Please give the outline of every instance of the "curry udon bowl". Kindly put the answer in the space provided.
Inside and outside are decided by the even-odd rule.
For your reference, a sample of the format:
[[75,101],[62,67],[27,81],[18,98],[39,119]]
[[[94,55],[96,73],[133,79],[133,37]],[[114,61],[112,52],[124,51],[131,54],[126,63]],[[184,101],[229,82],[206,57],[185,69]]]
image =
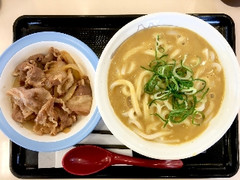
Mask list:
[[[90,81],[90,86],[93,92],[95,76],[95,70],[98,62],[98,58],[95,54],[89,47],[79,40],[69,35],[56,32],[39,32],[24,37],[13,43],[2,55],[0,65],[1,69],[0,90],[0,105],[1,109],[0,114],[0,128],[11,141],[25,148],[36,151],[57,151],[71,146],[79,142],[87,136],[94,128],[97,124],[100,118],[100,115],[97,108],[94,94],[92,92],[92,102],[89,114],[82,116],[77,116],[77,121],[73,123],[71,127],[67,128],[55,135],[46,134],[40,135],[32,132],[32,123],[23,125],[13,120],[12,112],[13,112],[11,99],[6,93],[12,88],[16,78],[12,75],[16,67],[31,56],[37,54],[48,54],[50,48],[52,47],[61,51],[65,51],[72,57],[74,62],[88,78]],[[47,99],[48,97],[47,93],[40,95],[43,89],[36,91],[36,96],[34,95],[24,95],[24,91],[21,91],[24,101],[29,102],[26,106],[31,108],[30,105],[31,100],[24,98],[27,97],[35,97],[41,99],[38,103],[43,100]],[[48,108],[45,113],[51,112],[55,115],[52,117],[62,122],[61,115],[64,116],[65,111],[55,111]],[[57,71],[63,72],[60,66],[51,71],[58,73]],[[55,105],[59,107],[64,107],[61,103]],[[54,67],[54,62],[48,68]],[[60,115],[58,116],[55,112],[59,112]],[[32,103],[34,107],[36,103]],[[72,72],[76,71],[70,70]],[[28,103],[24,103],[24,105]]]
[[[95,93],[98,106],[101,115],[105,123],[109,129],[121,142],[134,151],[148,157],[160,159],[181,159],[194,156],[206,150],[218,141],[226,132],[233,122],[239,110],[240,98],[239,94],[240,90],[239,67],[235,54],[223,36],[212,26],[196,17],[179,13],[157,13],[140,17],[127,24],[118,31],[111,39],[104,49],[100,58],[96,72]],[[222,72],[222,74],[215,73],[214,78],[209,77],[201,79],[202,76],[196,77],[195,66],[205,66],[208,71],[213,71]],[[205,54],[203,59],[199,54],[194,57],[190,55],[195,53],[195,44],[210,45],[207,49],[202,48],[201,53]],[[184,141],[179,140],[182,135],[183,131],[179,129],[180,134],[172,134],[175,128],[182,128],[189,134],[184,137]],[[173,36],[180,41],[180,45],[171,44],[172,40],[167,38]],[[151,74],[147,79],[139,78],[146,75],[137,73],[141,70]],[[188,52],[179,56],[174,56],[180,52],[185,52],[183,46],[187,48],[186,43],[189,43]],[[195,34],[193,38],[181,31],[182,30]],[[163,28],[158,29],[151,34],[145,34],[155,28]],[[142,44],[149,48],[145,51],[140,49]],[[184,88],[189,85],[194,89],[184,91]],[[180,93],[174,95],[173,92],[183,87]],[[182,111],[189,113],[188,120],[184,123],[186,119],[185,115]],[[151,94],[152,91],[158,91],[165,88],[161,93]],[[196,135],[195,131],[204,126],[203,130]],[[124,64],[135,60],[142,63]],[[166,104],[160,105],[158,99],[162,100]],[[214,87],[222,92],[213,92]],[[140,95],[138,94],[139,88],[138,84],[141,84]],[[178,137],[180,138],[172,141],[171,137]],[[149,120],[153,122],[152,127],[148,124]],[[197,106],[196,104],[204,100],[202,104]],[[214,99],[221,99],[221,101],[214,102]],[[133,55],[141,53],[137,58]],[[212,116],[208,116],[212,112],[216,112]],[[162,81],[169,84],[161,85]],[[151,42],[145,39],[151,37]],[[134,44],[139,37],[141,40]],[[217,64],[211,64],[213,60]],[[196,90],[196,86],[202,86]],[[188,128],[194,125],[194,129]],[[114,88],[115,90],[118,94],[114,94]],[[196,85],[197,81],[202,82]],[[129,74],[129,79],[127,79],[127,74]],[[155,79],[162,80],[156,82]],[[166,31],[162,29],[167,27]],[[145,96],[147,100],[142,99]],[[186,79],[191,76],[190,80]],[[160,113],[166,112],[165,115]],[[190,42],[198,42],[193,44]],[[189,63],[189,59],[193,59]],[[145,95],[150,91],[149,95]],[[173,51],[175,47],[177,50]],[[179,113],[178,117],[175,115]]]

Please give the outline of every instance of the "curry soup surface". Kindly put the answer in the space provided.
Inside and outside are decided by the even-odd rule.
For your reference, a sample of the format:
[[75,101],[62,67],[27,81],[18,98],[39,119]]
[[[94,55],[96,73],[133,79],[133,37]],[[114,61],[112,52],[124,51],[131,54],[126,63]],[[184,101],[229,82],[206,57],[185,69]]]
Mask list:
[[[207,127],[209,122],[217,113],[221,105],[224,94],[225,83],[223,70],[216,53],[213,48],[209,45],[207,41],[195,33],[187,29],[179,27],[153,27],[142,30],[134,34],[121,44],[113,56],[108,75],[108,88],[109,98],[114,111],[120,120],[129,128],[144,139],[164,143],[176,144],[188,141],[200,135]],[[151,78],[153,74],[149,69],[149,65],[156,59],[160,59],[170,67],[179,67],[186,70],[184,76],[191,70],[194,87],[202,89],[203,81],[207,87],[201,92],[197,92],[195,96],[190,94],[193,92],[188,93],[182,97],[186,98],[189,93],[188,99],[193,99],[192,102],[196,102],[195,110],[185,120],[179,123],[168,120],[173,113],[174,108],[172,95],[168,100],[163,100],[155,101],[150,107],[149,103],[153,100],[154,96],[162,95],[164,93],[147,94],[144,90],[146,84]],[[186,108],[190,107],[192,103],[187,104],[185,101]],[[161,84],[160,87],[166,88],[167,85]],[[173,120],[180,120],[181,116]],[[194,96],[198,99],[194,101]],[[178,100],[178,104],[183,103]],[[179,83],[178,78],[174,77]]]

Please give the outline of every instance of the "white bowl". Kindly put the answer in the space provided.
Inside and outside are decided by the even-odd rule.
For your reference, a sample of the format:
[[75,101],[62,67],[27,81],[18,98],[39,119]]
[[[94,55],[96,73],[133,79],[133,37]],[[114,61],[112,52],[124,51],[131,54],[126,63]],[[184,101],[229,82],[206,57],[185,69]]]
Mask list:
[[[132,21],[120,29],[111,39],[106,46],[100,58],[96,73],[95,92],[97,102],[100,113],[105,123],[111,132],[124,144],[133,150],[145,156],[160,159],[181,159],[191,157],[204,151],[210,147],[220,139],[227,131],[233,122],[238,112],[240,105],[240,80],[239,65],[235,55],[232,49],[222,35],[214,28],[212,26],[196,17],[179,13],[157,13],[140,17]],[[176,145],[171,145],[152,142],[145,140],[137,135],[122,123],[115,114],[108,97],[107,81],[108,77],[108,71],[111,61],[112,56],[116,50],[127,38],[141,29],[156,26],[168,26],[166,25],[183,27],[192,30],[207,40],[210,45],[214,48],[224,69],[225,75],[225,96],[219,111],[215,117],[210,122],[206,130],[199,136],[188,142]]]
[[61,132],[55,136],[45,135],[40,136],[25,128],[20,126],[18,123],[13,120],[11,116],[12,112],[12,108],[9,96],[5,95],[7,91],[12,88],[14,80],[12,73],[17,65],[32,55],[39,53],[47,53],[50,47],[53,47],[58,49],[67,51],[73,57],[77,64],[83,67],[90,80],[90,84],[93,91],[94,87],[95,71],[98,62],[98,58],[95,54],[89,47],[79,40],[69,35],[56,32],[41,32],[39,33],[35,33],[24,37],[12,44],[0,57],[0,109],[1,107],[0,116],[0,128],[13,142],[25,148],[36,151],[55,151],[69,147],[77,143],[86,137],[94,128],[97,124],[100,118],[97,108],[94,93],[93,96],[93,101],[90,114],[82,118],[73,125],[68,133]]

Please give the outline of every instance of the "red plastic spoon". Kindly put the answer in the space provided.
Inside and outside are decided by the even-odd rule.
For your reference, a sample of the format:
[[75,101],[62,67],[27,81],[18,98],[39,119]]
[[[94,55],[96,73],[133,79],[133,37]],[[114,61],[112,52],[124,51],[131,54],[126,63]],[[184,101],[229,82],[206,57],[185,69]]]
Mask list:
[[101,148],[97,146],[89,145],[84,145],[74,148],[65,154],[62,161],[63,168],[68,172],[75,175],[89,175],[100,171],[114,164],[125,164],[144,167],[157,168],[165,169],[174,168],[180,168],[183,166],[183,162],[180,160],[160,160],[142,159],[123,155],[117,154]]

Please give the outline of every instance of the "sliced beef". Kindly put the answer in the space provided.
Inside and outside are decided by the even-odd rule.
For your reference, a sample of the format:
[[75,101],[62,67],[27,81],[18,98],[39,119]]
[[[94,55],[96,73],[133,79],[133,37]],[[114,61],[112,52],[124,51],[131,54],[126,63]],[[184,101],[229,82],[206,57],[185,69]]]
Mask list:
[[[41,108],[47,101],[49,99],[52,97],[50,93],[46,90],[43,88],[35,88],[27,89],[24,87],[16,87],[18,88],[13,88],[8,91],[7,93],[10,97],[11,95],[11,99],[14,105],[14,109],[12,117],[15,118],[16,121],[23,121],[23,119],[19,118],[20,114],[22,114],[24,119],[27,119],[32,113],[37,114]],[[19,111],[20,109],[21,113]]]
[[53,86],[60,85],[67,76],[67,72],[62,70],[66,63],[62,61],[51,61],[46,64],[44,72],[45,72],[46,79],[45,83],[45,87],[48,89],[52,88]]
[[62,81],[62,83],[57,86],[57,92],[59,96],[60,96],[67,93],[69,89],[73,86],[74,82],[74,78],[71,70],[70,69],[67,71],[67,75]]
[[25,83],[27,86],[38,87],[42,87],[44,82],[46,79],[44,72],[39,68],[35,66],[33,66],[27,71],[27,75],[26,78]]
[[35,120],[35,124],[33,129],[36,133],[40,135],[45,134],[55,135],[59,132],[63,131],[65,128],[71,126],[75,121],[76,123],[76,115],[70,113],[70,112],[67,108],[64,103],[61,99],[51,98],[47,103],[43,105],[37,116]]
[[92,93],[89,80],[88,77],[85,77],[78,81],[78,85],[77,88],[74,93],[72,97],[68,100],[66,104],[69,109],[79,115],[86,115],[90,113],[92,102]]
[[61,54],[58,49],[52,47],[50,48],[49,49],[48,54],[42,59],[41,63],[45,65],[46,63],[47,65],[47,62],[55,61],[59,59],[60,58]]
[[20,81],[20,85],[22,86],[29,87],[29,86],[34,87],[39,87],[43,86],[43,84],[46,78],[45,79],[45,75],[42,69],[35,65],[37,64],[34,63],[29,61],[25,61],[23,62],[17,66],[13,74],[14,76],[18,76]]
[[87,76],[82,77],[83,75],[68,52],[58,50],[54,48],[50,48],[47,55],[39,54],[31,56],[16,67],[13,75],[17,77],[14,86],[21,86],[19,87],[14,87],[6,93],[11,97],[12,105],[12,118],[16,121],[22,123],[30,120],[34,122],[33,131],[39,135],[46,134],[55,135],[74,123],[79,115],[88,115],[90,112],[92,104],[92,93],[89,80]]

